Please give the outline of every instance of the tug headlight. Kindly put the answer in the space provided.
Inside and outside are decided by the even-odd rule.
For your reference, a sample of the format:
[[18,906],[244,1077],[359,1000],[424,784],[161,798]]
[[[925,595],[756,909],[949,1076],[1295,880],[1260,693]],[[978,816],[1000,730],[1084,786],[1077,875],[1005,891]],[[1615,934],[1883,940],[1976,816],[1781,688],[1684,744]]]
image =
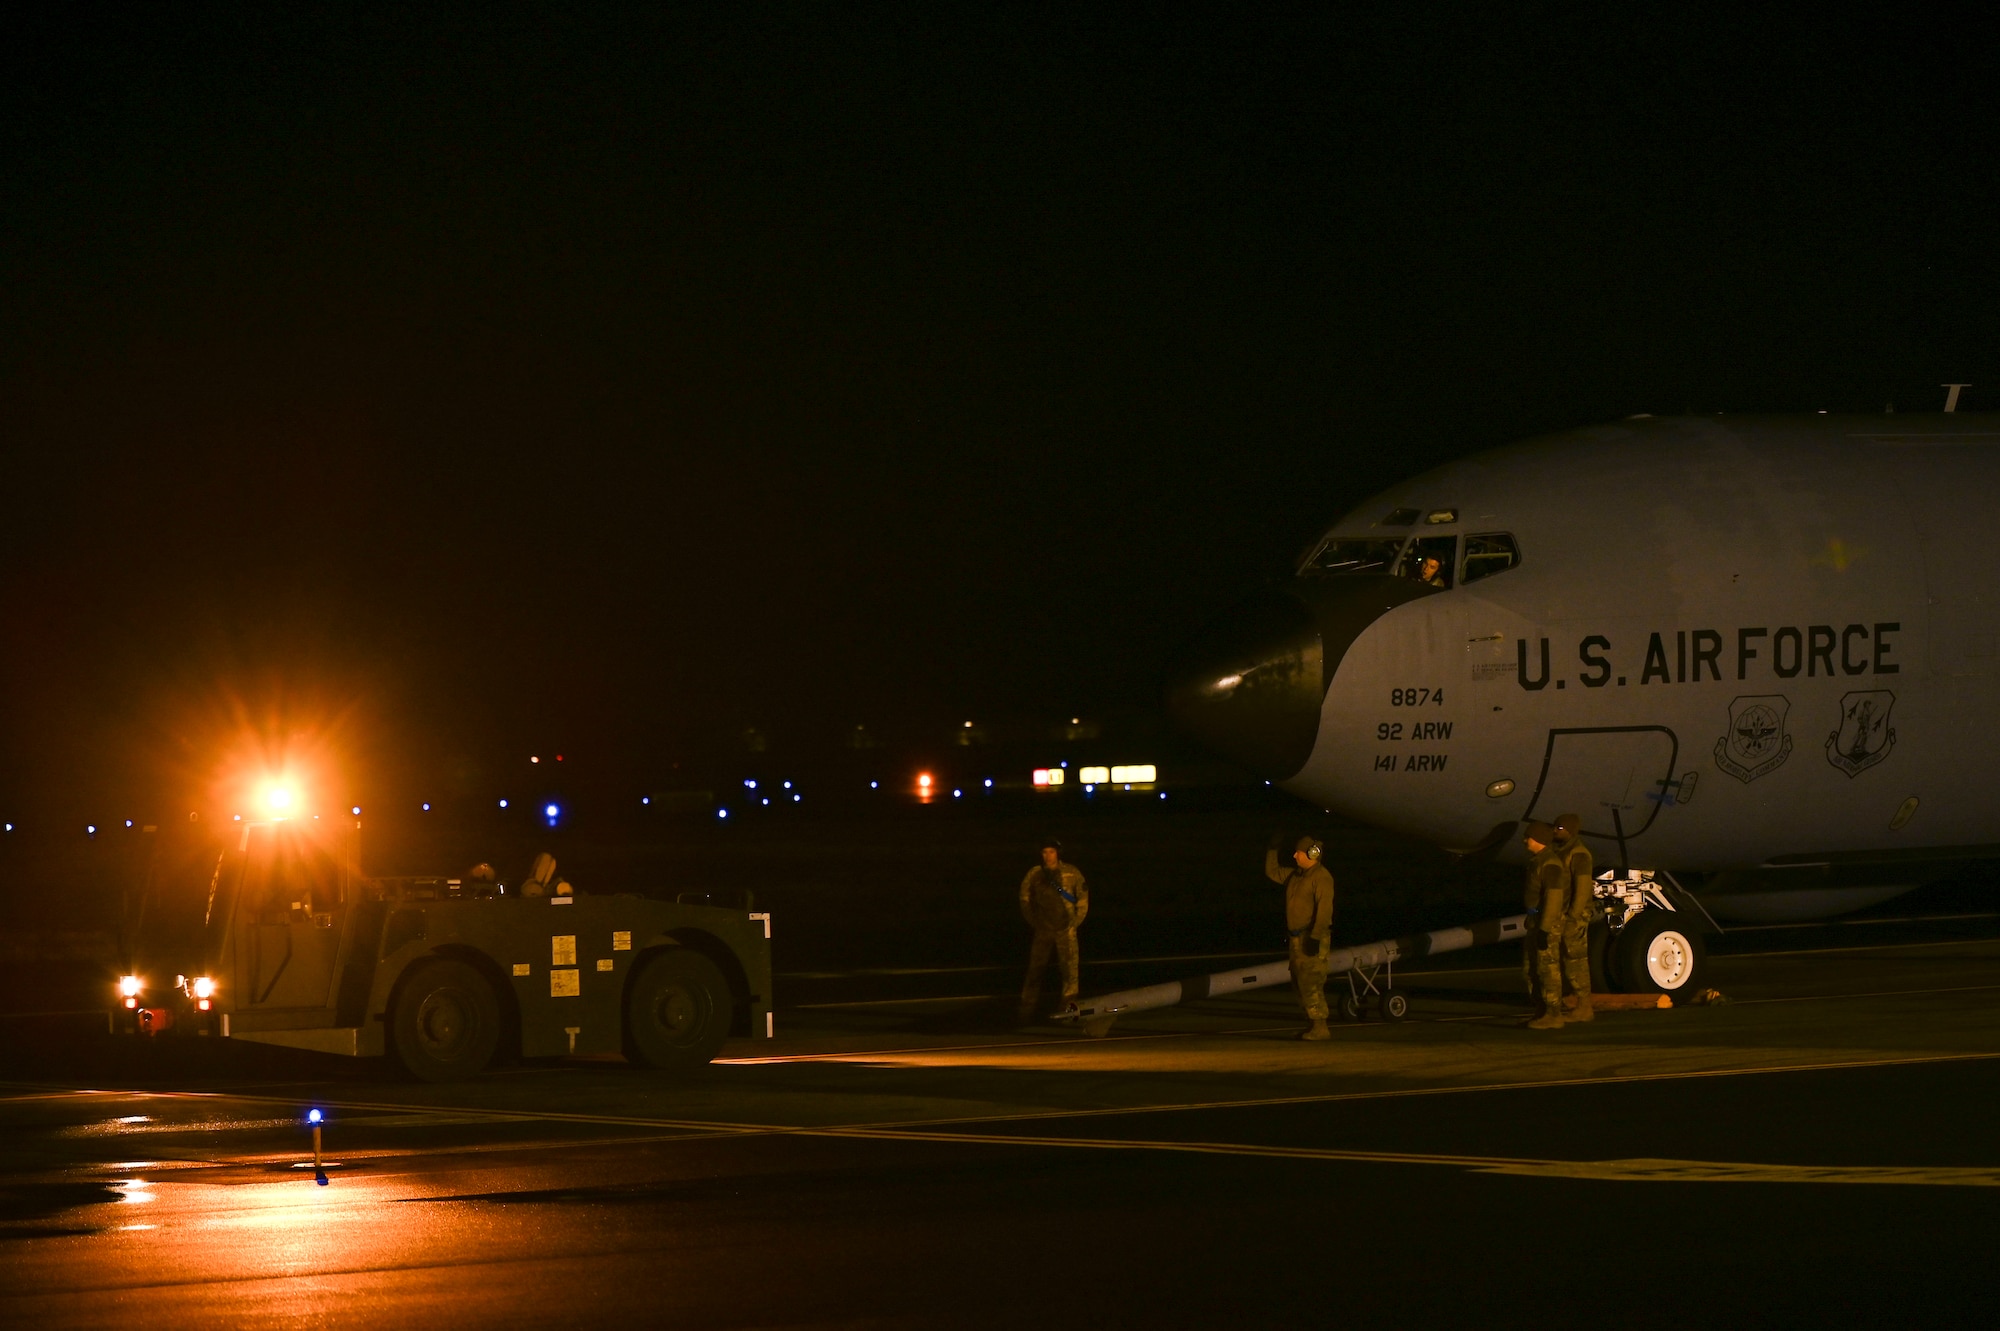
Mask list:
[[127,998],[134,998],[141,993],[143,986],[141,979],[135,975],[126,975],[120,978],[118,989],[121,995]]
[[207,976],[197,976],[192,982],[192,993],[197,999],[204,1000],[211,998],[214,994],[215,984],[212,978]]

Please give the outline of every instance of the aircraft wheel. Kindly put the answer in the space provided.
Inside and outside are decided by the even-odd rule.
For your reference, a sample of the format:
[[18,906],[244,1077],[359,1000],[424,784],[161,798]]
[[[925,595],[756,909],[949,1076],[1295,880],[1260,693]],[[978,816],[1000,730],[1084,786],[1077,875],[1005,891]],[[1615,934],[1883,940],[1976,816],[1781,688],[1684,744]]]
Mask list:
[[627,998],[626,1042],[628,1057],[641,1065],[658,1070],[687,1071],[708,1064],[722,1048],[731,1016],[731,998],[725,978],[708,958],[688,948],[672,948],[653,957],[633,980]]
[[1389,989],[1381,995],[1379,1006],[1381,1015],[1385,1021],[1402,1021],[1409,1013],[1409,1000],[1401,990]]
[[1706,958],[1701,933],[1684,926],[1675,913],[1650,909],[1640,914],[1619,933],[1613,946],[1615,978],[1621,991],[1637,993],[1664,993],[1674,997],[1699,992],[1705,978]]
[[422,1080],[438,1082],[469,1078],[485,1068],[492,1058],[500,1037],[501,1017],[498,1001],[487,980],[468,964],[450,959],[438,959],[421,965],[400,985],[390,1022],[392,1053],[404,1070]]
[[1343,992],[1338,995],[1334,1003],[1334,1008],[1340,1018],[1346,1021],[1357,1021],[1362,1018],[1363,1006],[1352,992]]

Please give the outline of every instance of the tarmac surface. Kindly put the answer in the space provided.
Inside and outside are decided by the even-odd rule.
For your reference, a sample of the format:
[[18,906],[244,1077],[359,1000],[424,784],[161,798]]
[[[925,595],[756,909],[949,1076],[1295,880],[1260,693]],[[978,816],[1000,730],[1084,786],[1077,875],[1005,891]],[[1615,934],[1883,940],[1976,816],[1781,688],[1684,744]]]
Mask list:
[[[1518,963],[1501,949],[1436,959],[1398,977],[1415,1004],[1407,1022],[1340,1024],[1331,1043],[1301,1044],[1289,993],[1266,991],[1130,1017],[1096,1040],[1047,1024],[1011,1030],[1003,975],[957,966],[792,975],[776,1041],[736,1042],[701,1076],[674,1083],[609,1060],[506,1067],[453,1087],[403,1083],[377,1065],[215,1041],[139,1043],[12,1022],[0,1098],[0,1324],[45,1327],[227,1325],[1061,1326],[1575,1324],[1642,1326],[1991,1322],[2000,1308],[1989,1263],[2000,1225],[2000,918],[1971,911],[1951,917],[1731,933],[1712,962],[1727,1005],[1612,1014],[1550,1034],[1522,1030]],[[1126,981],[1223,970],[1248,958],[1125,960],[1092,972]],[[315,1184],[303,1111],[323,1109],[327,1185]]]

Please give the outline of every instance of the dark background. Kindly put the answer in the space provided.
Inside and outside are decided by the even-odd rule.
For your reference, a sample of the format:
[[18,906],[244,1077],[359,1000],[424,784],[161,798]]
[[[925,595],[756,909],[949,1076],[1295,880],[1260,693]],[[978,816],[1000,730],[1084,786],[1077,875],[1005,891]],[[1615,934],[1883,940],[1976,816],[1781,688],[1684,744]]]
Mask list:
[[775,758],[833,751],[862,723],[896,760],[922,761],[969,717],[1024,752],[1078,714],[1158,748],[1155,679],[1173,642],[1284,563],[1317,525],[1403,475],[1514,437],[1638,412],[1938,408],[1941,380],[1973,380],[1967,409],[1993,400],[1996,216],[1986,42],[1960,24],[1896,13],[1868,26],[1685,9],[1645,22],[1531,4],[1475,19],[1461,9],[1369,19],[1306,10],[936,5],[693,8],[293,6],[11,10],[0,35],[0,810],[24,827],[171,814],[248,761],[329,763],[324,799],[488,801],[522,779],[524,755],[564,751],[572,785],[613,798],[718,779],[755,725]]

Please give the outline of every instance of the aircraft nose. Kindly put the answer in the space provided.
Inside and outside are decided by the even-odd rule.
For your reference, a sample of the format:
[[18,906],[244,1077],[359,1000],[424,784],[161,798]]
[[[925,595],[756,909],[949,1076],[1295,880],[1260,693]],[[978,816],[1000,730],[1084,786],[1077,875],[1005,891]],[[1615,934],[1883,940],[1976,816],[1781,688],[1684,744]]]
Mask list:
[[1208,747],[1274,780],[1291,777],[1303,767],[1316,743],[1325,684],[1324,647],[1314,616],[1298,598],[1285,594],[1244,605],[1213,625],[1183,652],[1171,672],[1166,705],[1176,723]]
[[1182,655],[1169,676],[1167,709],[1178,725],[1213,750],[1274,781],[1288,780],[1303,768],[1317,744],[1323,700],[1341,662],[1356,639],[1381,616],[1411,600],[1436,593],[1436,589],[1410,578],[1356,576],[1315,581],[1299,580],[1281,592],[1248,603],[1208,628]]

